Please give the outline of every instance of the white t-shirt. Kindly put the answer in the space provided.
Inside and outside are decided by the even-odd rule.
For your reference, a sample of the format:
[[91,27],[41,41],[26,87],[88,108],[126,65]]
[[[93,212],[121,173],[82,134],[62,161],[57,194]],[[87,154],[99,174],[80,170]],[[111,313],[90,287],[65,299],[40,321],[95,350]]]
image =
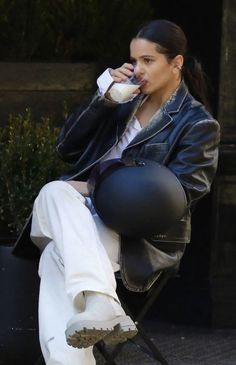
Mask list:
[[[133,117],[128,124],[124,134],[122,136],[117,145],[116,145],[111,149],[109,153],[105,155],[103,159],[100,161],[103,161],[116,158],[120,158],[122,154],[123,151],[134,138],[142,128],[137,118]],[[106,69],[100,76],[97,80],[97,84],[100,92],[103,96],[113,81],[113,79],[110,74],[109,69]]]

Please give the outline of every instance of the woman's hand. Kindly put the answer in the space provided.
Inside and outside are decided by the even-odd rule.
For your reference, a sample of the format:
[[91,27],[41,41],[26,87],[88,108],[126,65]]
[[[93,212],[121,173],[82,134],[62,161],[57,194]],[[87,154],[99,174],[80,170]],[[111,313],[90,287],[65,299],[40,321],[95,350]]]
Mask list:
[[134,67],[132,64],[128,63],[124,63],[121,67],[115,69],[111,69],[110,72],[111,75],[114,81],[119,83],[120,82],[125,81],[130,77],[133,75]]
[[76,181],[73,180],[69,181],[65,181],[77,190],[81,195],[85,196],[89,196],[88,188],[87,186],[87,182],[80,181]]

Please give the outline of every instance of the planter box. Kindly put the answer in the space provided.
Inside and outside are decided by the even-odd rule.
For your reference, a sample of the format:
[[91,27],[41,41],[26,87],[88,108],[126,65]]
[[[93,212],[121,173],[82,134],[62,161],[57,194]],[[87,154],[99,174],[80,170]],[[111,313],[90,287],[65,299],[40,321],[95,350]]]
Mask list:
[[31,365],[35,363],[40,353],[37,323],[37,313],[38,291],[39,281],[37,272],[38,264],[36,260],[31,261],[18,258],[11,254],[11,247],[4,246],[0,246],[0,284],[1,290],[0,313],[0,339],[1,347],[0,364],[14,365],[17,364]]

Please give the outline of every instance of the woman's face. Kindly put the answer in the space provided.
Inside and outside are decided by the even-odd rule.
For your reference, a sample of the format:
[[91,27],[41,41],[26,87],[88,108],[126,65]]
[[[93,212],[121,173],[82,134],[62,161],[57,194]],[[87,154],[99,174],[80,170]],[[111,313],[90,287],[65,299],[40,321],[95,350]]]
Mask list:
[[134,72],[138,79],[142,81],[141,91],[147,95],[156,94],[161,95],[162,93],[165,94],[176,89],[179,83],[181,78],[181,74],[180,70],[182,65],[183,60],[182,56],[177,56],[172,60],[168,60],[166,56],[158,52],[156,44],[147,40],[141,38],[137,38],[132,40],[130,46],[130,58],[132,63],[134,67]]

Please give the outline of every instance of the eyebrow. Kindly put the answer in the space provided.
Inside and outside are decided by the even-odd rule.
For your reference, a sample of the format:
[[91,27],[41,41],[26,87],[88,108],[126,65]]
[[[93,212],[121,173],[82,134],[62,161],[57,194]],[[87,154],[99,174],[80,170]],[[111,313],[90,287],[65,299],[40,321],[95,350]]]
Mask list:
[[[155,58],[155,56],[153,55],[144,55],[140,56],[140,58]],[[130,59],[131,61],[136,60],[134,57],[130,57]]]

